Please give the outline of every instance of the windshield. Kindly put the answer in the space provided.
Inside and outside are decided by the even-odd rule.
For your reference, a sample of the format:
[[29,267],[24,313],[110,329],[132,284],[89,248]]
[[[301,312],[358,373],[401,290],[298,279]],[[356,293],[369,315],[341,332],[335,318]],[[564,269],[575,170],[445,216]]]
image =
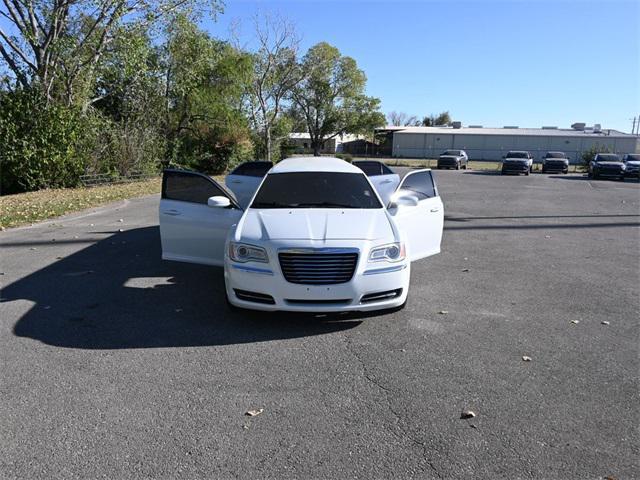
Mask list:
[[562,152],[548,152],[545,157],[548,158],[559,158],[563,159],[565,158],[565,154]]
[[461,155],[461,151],[459,150],[447,150],[441,155],[452,155],[457,156]]
[[627,155],[627,160],[630,161],[640,161],[640,154],[631,154]]
[[506,158],[519,158],[526,159],[529,157],[528,156],[527,152],[524,152],[517,151],[513,152],[509,152],[506,156]]
[[339,208],[372,209],[382,207],[371,186],[364,174],[356,173],[321,172],[293,172],[291,173],[280,173],[267,175],[250,208]]
[[596,161],[607,161],[620,162],[620,157],[619,159],[618,155],[612,154],[598,154],[596,158]]

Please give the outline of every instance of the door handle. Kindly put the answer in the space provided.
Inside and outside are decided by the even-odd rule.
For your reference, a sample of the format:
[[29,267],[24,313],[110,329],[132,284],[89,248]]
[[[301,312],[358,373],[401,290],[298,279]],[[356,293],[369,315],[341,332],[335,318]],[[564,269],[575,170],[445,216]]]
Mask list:
[[243,182],[239,180],[232,180],[231,183],[234,184],[240,184]]
[[387,184],[393,182],[390,180],[385,180],[380,183],[382,184]]
[[169,210],[167,211],[163,211],[163,214],[172,216],[176,216],[181,215],[181,212],[180,212],[176,210]]
[[433,208],[429,211],[434,213],[436,212],[438,212],[441,210],[438,208]]

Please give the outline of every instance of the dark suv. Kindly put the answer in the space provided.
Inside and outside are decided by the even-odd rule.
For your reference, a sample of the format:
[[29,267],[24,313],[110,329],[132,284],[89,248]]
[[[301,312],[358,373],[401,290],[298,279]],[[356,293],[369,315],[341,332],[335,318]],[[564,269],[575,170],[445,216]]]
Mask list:
[[626,167],[625,165],[617,154],[603,153],[598,153],[589,165],[589,170],[588,174],[590,178],[597,179],[603,177],[613,177],[623,181],[626,173]]
[[569,160],[564,152],[547,152],[542,160],[542,173],[555,172],[561,172],[567,175],[569,166]]

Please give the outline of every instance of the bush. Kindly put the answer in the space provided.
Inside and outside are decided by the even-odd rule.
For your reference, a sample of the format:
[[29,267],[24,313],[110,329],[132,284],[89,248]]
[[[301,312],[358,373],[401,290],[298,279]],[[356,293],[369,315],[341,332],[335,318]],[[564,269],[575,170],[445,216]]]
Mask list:
[[339,158],[351,163],[353,161],[353,157],[351,154],[345,153],[337,153],[339,154],[335,154],[335,157]]
[[596,154],[601,153],[609,153],[610,151],[608,147],[599,145],[593,145],[589,150],[582,152],[582,159],[584,166],[588,168],[591,161],[595,158]]
[[7,194],[48,188],[76,186],[84,169],[84,163],[82,157],[78,155],[76,149],[82,130],[80,112],[76,109],[47,103],[37,90],[19,90],[14,92],[0,92],[0,193]]

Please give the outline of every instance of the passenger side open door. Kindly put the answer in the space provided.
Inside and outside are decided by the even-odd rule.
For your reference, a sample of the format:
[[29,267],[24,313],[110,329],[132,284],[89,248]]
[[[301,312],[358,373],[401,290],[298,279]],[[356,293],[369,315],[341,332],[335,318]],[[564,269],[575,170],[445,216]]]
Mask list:
[[396,191],[392,196],[388,209],[400,230],[406,244],[408,258],[413,261],[439,253],[443,231],[443,221],[444,217],[443,204],[437,190],[431,169],[411,171],[402,180]]
[[[238,222],[244,212],[230,193],[208,176],[195,172],[176,170],[165,170],[163,174],[162,191],[159,212],[159,220],[163,259],[202,264],[221,266],[224,260],[224,248],[227,235],[232,226]],[[210,197],[219,197],[210,202]]]
[[228,174],[225,180],[225,184],[228,189],[232,191],[241,207],[246,208],[257,190],[267,172],[272,168],[273,163],[264,161],[252,161],[241,164]]

